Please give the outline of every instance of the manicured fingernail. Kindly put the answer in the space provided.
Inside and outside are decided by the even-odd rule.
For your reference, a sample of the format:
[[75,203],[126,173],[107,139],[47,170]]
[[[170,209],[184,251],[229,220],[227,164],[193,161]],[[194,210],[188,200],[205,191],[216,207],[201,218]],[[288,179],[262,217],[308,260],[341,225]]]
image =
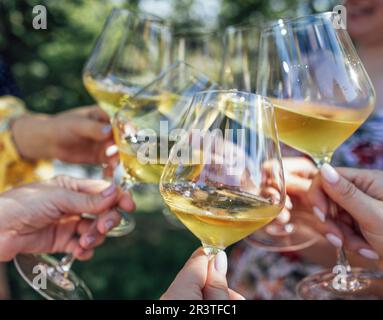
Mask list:
[[317,207],[313,207],[313,209],[312,209],[315,216],[323,223],[325,222],[326,218],[324,213]]
[[110,186],[101,193],[103,197],[108,197],[113,194],[116,190],[116,188],[115,184],[111,184]]
[[278,218],[277,218],[280,223],[287,224],[285,223],[289,222],[290,218],[290,213],[286,210],[282,210],[282,211],[278,216]]
[[107,157],[110,157],[114,155],[118,152],[118,149],[117,145],[112,145],[107,148],[106,149],[105,153]]
[[329,242],[334,246],[338,248],[342,247],[343,243],[341,239],[333,234],[329,233],[325,235],[327,236],[326,237]]
[[293,205],[289,197],[287,197],[285,203],[285,207],[289,210],[291,210],[293,207]]
[[87,246],[88,246],[95,242],[95,240],[96,240],[94,236],[90,235],[89,235],[85,238],[85,242]]
[[214,262],[214,266],[216,271],[221,274],[225,276],[226,276],[227,270],[227,257],[225,252],[224,251],[220,251],[216,256]]
[[330,165],[326,163],[326,164],[323,165],[320,170],[322,176],[328,183],[333,184],[337,183],[339,179],[339,175],[337,171]]
[[107,220],[104,225],[105,226],[105,230],[108,231],[109,231],[113,228],[114,224],[114,221],[112,220]]
[[109,134],[111,132],[112,128],[112,127],[111,125],[107,125],[103,127],[102,130],[105,135]]
[[358,250],[358,251],[360,255],[366,258],[374,260],[379,260],[380,257],[379,256],[375,251],[369,249],[363,248],[361,249]]

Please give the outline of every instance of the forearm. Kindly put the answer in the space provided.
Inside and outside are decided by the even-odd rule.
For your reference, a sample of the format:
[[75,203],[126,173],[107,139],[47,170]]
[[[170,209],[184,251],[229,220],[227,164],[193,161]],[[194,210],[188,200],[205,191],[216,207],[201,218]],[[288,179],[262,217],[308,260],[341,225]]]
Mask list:
[[51,130],[50,116],[41,114],[26,114],[14,120],[11,126],[11,129],[15,145],[21,157],[28,160],[49,159],[53,157],[53,145],[52,141],[53,137]]

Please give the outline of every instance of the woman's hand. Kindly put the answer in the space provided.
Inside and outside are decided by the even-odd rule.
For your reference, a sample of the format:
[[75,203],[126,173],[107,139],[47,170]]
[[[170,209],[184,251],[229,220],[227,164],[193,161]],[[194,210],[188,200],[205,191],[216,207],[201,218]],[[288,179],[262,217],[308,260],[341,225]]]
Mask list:
[[[135,205],[128,194],[123,194],[113,185],[101,180],[82,180],[64,176],[60,176],[47,181],[25,185],[0,194],[0,261],[6,261],[12,259],[17,253],[50,253],[61,252],[72,253],[76,258],[81,260],[88,259],[92,256],[93,248],[101,244],[107,232],[120,223],[120,216],[116,209],[118,207],[125,211],[134,211]],[[82,218],[83,213],[98,215],[98,219],[94,220]]]
[[[347,168],[339,168],[335,169],[329,165],[326,164],[322,166],[319,174],[315,177],[307,196],[310,203],[320,222],[320,226],[318,229],[334,246],[339,247],[344,244],[345,248],[358,254],[366,258],[377,260],[383,256],[383,172],[375,170],[367,170]],[[330,207],[330,201],[335,202],[338,206],[338,210],[335,219],[331,216]]]
[[[289,222],[292,214],[302,214],[304,212],[309,212],[311,216],[311,209],[309,206],[307,199],[307,193],[310,188],[312,181],[318,170],[312,161],[303,157],[290,157],[286,158],[283,158],[283,164],[287,196],[285,204],[285,207],[277,218],[278,222],[285,223]],[[311,221],[307,222],[311,224]]]
[[198,248],[192,255],[183,268],[178,274],[173,282],[166,292],[161,297],[162,300],[245,300],[242,296],[236,292],[228,288],[226,277],[227,267],[227,258],[225,252],[220,252],[213,260],[209,261],[208,257],[204,252],[202,248]]
[[20,155],[24,158],[32,160],[55,158],[66,162],[75,163],[98,164],[107,162],[113,166],[118,163],[117,154],[117,148],[111,148],[112,152],[106,155],[106,149],[113,144],[113,137],[109,119],[106,113],[96,106],[89,106],[63,112],[53,116],[38,114],[27,115],[16,119],[12,125],[12,130],[15,143]]

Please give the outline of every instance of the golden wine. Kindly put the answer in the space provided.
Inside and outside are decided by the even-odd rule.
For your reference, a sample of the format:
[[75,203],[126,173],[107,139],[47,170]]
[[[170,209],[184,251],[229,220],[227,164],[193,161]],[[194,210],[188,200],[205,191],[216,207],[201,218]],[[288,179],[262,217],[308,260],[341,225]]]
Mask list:
[[334,151],[358,129],[368,116],[372,108],[367,107],[362,110],[358,110],[350,108],[334,107],[315,104],[304,103],[287,100],[273,101],[275,109],[275,116],[280,140],[288,145],[317,159],[323,158],[323,156],[331,156]]
[[[137,157],[137,153],[142,143],[138,141],[134,132],[141,128],[146,129],[152,129],[159,136],[160,121],[167,121],[170,129],[174,120],[172,107],[178,101],[178,96],[165,92],[159,95],[132,97],[124,99],[125,107],[121,114],[122,118],[122,126],[118,124],[119,120],[117,119],[113,126],[115,140],[119,148],[119,153],[122,164],[129,178],[135,182],[153,184],[158,184],[165,164],[160,162],[160,146],[161,137],[157,138],[154,146],[152,146],[156,151],[155,159],[151,159],[156,163],[142,163]],[[125,130],[124,125],[128,123],[132,131],[128,136],[123,131],[122,138],[120,130]],[[168,152],[173,144],[170,140],[168,143]],[[177,109],[177,116],[183,112]],[[166,135],[165,139],[169,139]]]
[[244,238],[273,220],[280,212],[282,207],[266,200],[241,191],[223,189],[212,187],[199,187],[189,181],[184,183],[167,183],[162,185],[160,190],[165,202],[171,210],[196,237],[200,239],[203,244],[224,249],[226,247]]
[[164,168],[164,164],[160,164],[158,159],[156,164],[152,164],[148,163],[144,164],[137,159],[133,144],[125,143],[119,146],[119,151],[120,159],[125,171],[129,178],[135,182],[150,184],[158,184],[160,180],[161,175]]
[[90,94],[99,104],[102,109],[111,117],[120,109],[124,106],[124,101],[131,96],[131,90],[127,87],[120,83],[118,83],[114,80],[107,78],[108,79],[96,80],[88,76],[84,76],[84,84],[87,90]]

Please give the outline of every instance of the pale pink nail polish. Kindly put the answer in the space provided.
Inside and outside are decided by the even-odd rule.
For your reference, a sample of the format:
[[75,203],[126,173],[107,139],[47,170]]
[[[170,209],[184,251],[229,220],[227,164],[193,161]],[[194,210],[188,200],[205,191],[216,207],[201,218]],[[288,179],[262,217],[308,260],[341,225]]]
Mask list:
[[342,247],[343,243],[341,239],[335,235],[330,233],[329,233],[325,235],[327,236],[326,237],[329,242],[334,246],[338,248]]
[[220,251],[215,257],[214,264],[215,270],[219,273],[225,276],[226,276],[227,270],[227,257],[225,252],[224,251]]
[[112,184],[101,193],[103,197],[108,197],[112,195],[116,190],[116,188],[115,184]]
[[313,210],[314,215],[323,223],[324,223],[326,219],[325,215],[318,207],[314,206],[312,210]]
[[337,183],[339,180],[339,175],[337,171],[330,165],[326,163],[326,164],[323,165],[320,170],[322,176],[328,183],[333,184]]
[[358,252],[360,255],[366,258],[373,260],[379,260],[380,257],[379,256],[375,251],[369,249],[363,248],[361,249],[359,249]]

